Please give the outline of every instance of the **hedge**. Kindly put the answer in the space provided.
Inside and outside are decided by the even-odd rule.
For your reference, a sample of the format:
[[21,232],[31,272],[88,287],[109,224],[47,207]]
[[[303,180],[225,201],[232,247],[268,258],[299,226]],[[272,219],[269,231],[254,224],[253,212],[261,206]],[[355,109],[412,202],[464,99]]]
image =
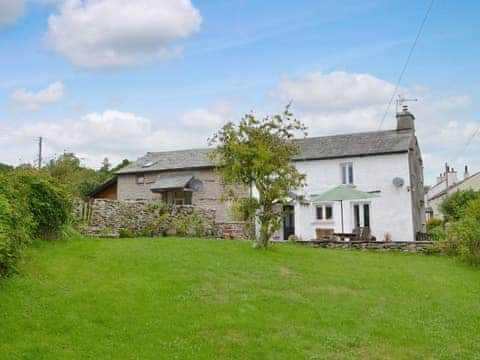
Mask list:
[[56,238],[61,230],[69,221],[72,213],[73,203],[67,191],[49,177],[32,170],[20,170],[16,170],[0,176],[0,276],[15,271],[17,261],[21,256],[24,248],[33,238]]

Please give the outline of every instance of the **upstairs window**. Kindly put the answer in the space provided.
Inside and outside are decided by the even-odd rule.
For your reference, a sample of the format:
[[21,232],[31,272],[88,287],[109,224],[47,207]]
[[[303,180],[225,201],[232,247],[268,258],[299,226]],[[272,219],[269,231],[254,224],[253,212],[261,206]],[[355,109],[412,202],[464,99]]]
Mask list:
[[320,205],[316,207],[316,219],[319,220],[332,220],[333,218],[333,209],[331,205]]
[[145,178],[144,175],[137,175],[136,178],[136,183],[138,184],[142,184],[142,186],[145,182]]
[[354,184],[354,180],[353,163],[344,163],[342,164],[341,165],[341,170],[342,184],[347,185],[352,185]]

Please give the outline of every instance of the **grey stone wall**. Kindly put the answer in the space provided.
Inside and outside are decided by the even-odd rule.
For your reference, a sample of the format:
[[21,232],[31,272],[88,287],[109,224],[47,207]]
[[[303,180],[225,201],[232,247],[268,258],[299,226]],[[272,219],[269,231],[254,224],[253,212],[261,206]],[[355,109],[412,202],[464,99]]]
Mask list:
[[317,247],[339,249],[358,249],[365,250],[388,251],[419,252],[424,252],[433,246],[434,242],[430,241],[395,242],[375,241],[348,241],[313,240],[315,241],[297,241],[297,243]]
[[[245,230],[245,222],[216,222],[216,209],[193,205],[175,206],[167,206],[160,201],[153,200],[124,201],[101,199],[96,199],[87,206],[83,203],[77,205],[75,212],[80,224],[79,228],[82,233],[88,236],[113,237],[119,237],[121,231],[126,230],[136,235],[142,235],[161,224],[161,228],[168,232],[173,229],[172,222],[182,216],[190,216],[194,214],[201,220],[204,230],[202,236],[223,238],[233,234],[233,238],[240,239],[245,239],[249,237]],[[158,221],[162,214],[167,214],[161,222]]]
[[198,191],[192,193],[192,204],[197,207],[212,208],[216,210],[216,222],[225,222],[232,221],[231,213],[229,204],[221,201],[222,195],[228,187],[234,186],[236,193],[241,197],[248,197],[248,190],[242,186],[238,185],[227,185],[222,182],[218,173],[211,169],[201,170],[170,171],[145,173],[145,184],[137,184],[136,179],[136,174],[127,174],[118,176],[118,200],[122,201],[131,200],[159,200],[161,195],[150,191],[150,186],[157,180],[166,177],[181,175],[188,175],[190,174],[203,183],[203,187]]

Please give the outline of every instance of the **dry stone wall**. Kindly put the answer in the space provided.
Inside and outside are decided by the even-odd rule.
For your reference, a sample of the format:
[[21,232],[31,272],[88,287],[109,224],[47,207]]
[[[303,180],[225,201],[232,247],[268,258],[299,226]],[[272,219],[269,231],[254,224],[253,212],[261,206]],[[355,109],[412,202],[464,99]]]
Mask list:
[[317,247],[339,249],[358,249],[365,250],[388,251],[418,252],[425,252],[435,244],[431,241],[422,241],[400,242],[370,241],[342,241],[320,240],[314,240],[312,241],[297,241],[297,243]]
[[117,200],[96,199],[87,205],[79,203],[76,209],[76,215],[79,220],[81,232],[88,236],[111,237],[119,237],[122,231],[138,235],[149,234],[154,228],[158,231],[169,233],[173,230],[176,219],[195,216],[201,222],[202,234],[197,235],[209,237],[244,239],[248,238],[244,222],[216,222],[216,209],[190,205],[176,206],[168,206],[158,200],[117,201]]

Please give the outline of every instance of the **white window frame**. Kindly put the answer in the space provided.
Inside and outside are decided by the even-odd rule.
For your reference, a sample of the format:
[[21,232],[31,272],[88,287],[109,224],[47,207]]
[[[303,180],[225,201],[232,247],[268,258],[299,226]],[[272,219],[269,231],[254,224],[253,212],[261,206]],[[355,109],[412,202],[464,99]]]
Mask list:
[[365,227],[365,217],[364,206],[368,204],[369,212],[369,222],[368,227],[372,229],[372,203],[370,202],[354,202],[351,207],[352,221],[353,228],[357,227],[356,223],[355,222],[355,206],[359,205],[359,227]]
[[353,162],[346,162],[340,164],[341,176],[341,183],[344,185],[353,185],[355,181]]
[[[334,211],[333,204],[329,203],[324,203],[326,204],[320,204],[316,205],[315,210],[315,219],[318,221],[333,221],[334,219]],[[327,213],[326,209],[329,208],[331,209],[331,217],[329,218],[327,218]],[[318,208],[321,208],[322,210],[322,218],[318,218]]]

